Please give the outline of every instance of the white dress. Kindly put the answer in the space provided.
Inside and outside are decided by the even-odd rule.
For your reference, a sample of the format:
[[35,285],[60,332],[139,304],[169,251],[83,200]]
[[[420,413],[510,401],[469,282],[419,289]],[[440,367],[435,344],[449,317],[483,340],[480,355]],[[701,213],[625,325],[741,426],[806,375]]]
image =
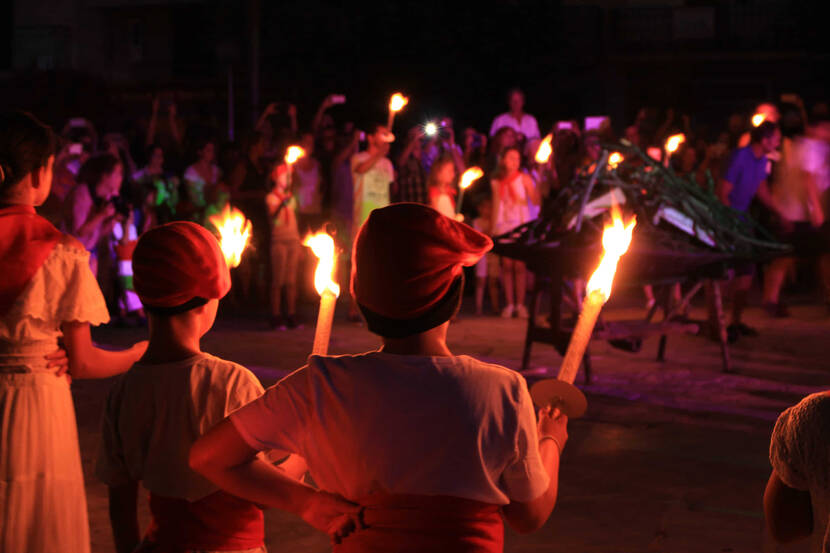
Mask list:
[[103,296],[89,267],[89,253],[58,243],[8,313],[0,318],[0,446],[0,551],[7,553],[42,553],[60,551],[64,553],[88,553],[90,549],[87,509],[74,408],[67,377],[58,377],[49,369],[43,356],[56,350],[62,321],[74,321],[101,324],[109,320]]

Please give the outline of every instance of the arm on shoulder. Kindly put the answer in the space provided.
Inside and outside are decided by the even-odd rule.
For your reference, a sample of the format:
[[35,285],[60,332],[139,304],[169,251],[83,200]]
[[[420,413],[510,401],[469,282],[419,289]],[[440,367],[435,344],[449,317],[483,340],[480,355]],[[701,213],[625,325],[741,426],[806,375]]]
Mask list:
[[147,345],[146,341],[138,342],[128,349],[120,351],[110,351],[99,348],[92,342],[89,322],[68,321],[61,324],[64,343],[69,358],[70,374],[75,378],[81,379],[104,378],[110,377],[124,372],[143,355]]

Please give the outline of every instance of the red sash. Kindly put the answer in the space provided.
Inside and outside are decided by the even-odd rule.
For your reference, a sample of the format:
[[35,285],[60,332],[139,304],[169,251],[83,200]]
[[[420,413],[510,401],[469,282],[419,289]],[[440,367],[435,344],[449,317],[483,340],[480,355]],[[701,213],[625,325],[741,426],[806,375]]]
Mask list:
[[183,553],[190,550],[238,550],[255,549],[264,545],[264,516],[262,510],[253,504],[224,492],[219,491],[197,501],[190,502],[183,499],[166,497],[150,493],[149,504],[152,520],[144,543],[151,544],[153,553]]
[[62,237],[62,233],[55,228],[50,222],[36,214],[33,206],[15,205],[0,208],[0,276],[0,316],[5,315],[46,260],[51,252]]
[[363,519],[366,527],[351,534],[333,548],[334,553],[377,553],[394,551],[400,553],[503,553],[504,529],[498,506],[471,500],[444,496],[393,495],[376,494],[358,502],[364,506]]

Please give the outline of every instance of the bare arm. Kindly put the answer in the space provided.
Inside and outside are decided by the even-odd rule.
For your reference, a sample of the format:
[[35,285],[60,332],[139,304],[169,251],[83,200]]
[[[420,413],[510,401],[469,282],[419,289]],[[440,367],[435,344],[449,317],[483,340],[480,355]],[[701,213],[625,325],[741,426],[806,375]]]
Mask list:
[[257,451],[246,443],[230,421],[227,419],[217,425],[196,441],[190,450],[189,463],[191,468],[207,478],[219,487],[236,496],[266,507],[276,508],[297,514],[314,527],[324,531],[337,538],[354,528],[352,517],[358,513],[360,507],[335,496],[312,488],[288,477],[285,472],[256,457]]
[[567,416],[561,413],[559,409],[548,407],[538,410],[538,434],[540,438],[539,449],[542,464],[549,477],[549,486],[539,497],[527,502],[514,501],[502,508],[505,519],[517,532],[528,533],[537,530],[547,521],[555,505],[558,492],[558,483],[559,463],[561,452],[567,442]]
[[766,524],[773,539],[779,543],[786,543],[805,538],[811,535],[813,530],[813,517],[811,500],[809,492],[793,489],[783,483],[777,473],[773,470],[766,487],[763,500]]
[[177,145],[181,147],[182,143],[182,139],[181,132],[177,117],[177,109],[175,103],[170,103],[168,111],[168,120],[172,135]]
[[523,175],[523,183],[525,187],[526,193],[530,199],[532,203],[536,206],[540,205],[541,198],[537,187],[534,183],[531,177],[527,175]]
[[331,101],[332,95],[328,95],[321,103],[315,113],[312,123],[312,131],[316,137],[319,132],[322,122],[323,117],[327,109],[332,105]]
[[733,188],[733,184],[726,179],[722,179],[717,187],[716,194],[720,200],[723,204],[729,206],[730,204],[729,195]]
[[141,541],[137,511],[137,504],[138,484],[135,480],[121,486],[115,487],[109,487],[109,515],[117,553],[130,553],[134,551]]
[[276,103],[269,103],[264,110],[258,119],[255,128],[257,131],[261,130],[267,121],[268,117],[276,112]]
[[333,166],[335,168],[340,166],[345,160],[349,158],[356,153],[359,140],[359,131],[354,131],[352,139],[350,143],[338,152],[334,159]]
[[107,378],[124,372],[142,356],[147,346],[147,341],[138,342],[128,349],[120,351],[107,351],[94,345],[91,338],[89,324],[78,322],[64,322],[61,327],[64,335],[63,339],[69,358],[70,374],[76,379]]
[[372,169],[372,168],[378,161],[384,157],[381,152],[376,152],[375,154],[371,155],[365,160],[354,167],[354,171],[359,174],[365,173]]

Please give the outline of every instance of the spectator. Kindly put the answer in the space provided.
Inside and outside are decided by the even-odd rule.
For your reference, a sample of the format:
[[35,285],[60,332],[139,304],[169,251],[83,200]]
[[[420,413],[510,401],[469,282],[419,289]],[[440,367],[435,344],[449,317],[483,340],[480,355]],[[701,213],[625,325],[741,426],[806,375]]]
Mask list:
[[220,168],[215,164],[216,153],[215,142],[207,137],[197,141],[195,145],[196,161],[186,169],[183,176],[184,184],[183,194],[194,207],[202,213],[208,205],[208,199],[215,197],[216,193],[215,189],[219,186],[222,175]]
[[[503,152],[499,169],[491,181],[493,200],[493,228],[496,235],[501,235],[530,220],[528,202],[539,203],[535,187],[529,176],[521,171],[521,156],[518,148],[509,148]],[[506,301],[506,305],[501,314],[503,318],[511,318],[515,313],[521,318],[526,318],[529,314],[524,304],[527,285],[526,268],[524,262],[503,257],[501,261],[501,271],[502,283]]]
[[315,156],[315,145],[313,132],[308,131],[300,135],[300,146],[305,150],[305,155],[296,162],[292,169],[292,185],[297,203],[296,207],[299,227],[302,234],[321,229],[325,219],[323,211],[322,170],[319,162]]
[[426,137],[426,141],[422,147],[422,153],[421,160],[425,171],[429,174],[433,163],[441,156],[447,155],[451,156],[456,165],[456,171],[460,174],[465,168],[462,149],[456,144],[452,118],[444,118],[439,121],[435,134]]
[[509,111],[496,117],[493,121],[490,130],[490,136],[494,136],[499,129],[506,126],[511,128],[520,135],[520,140],[524,141],[535,138],[539,138],[540,134],[537,121],[533,116],[524,112],[525,97],[523,92],[517,88],[509,90],[507,97],[509,107]]
[[[747,212],[753,199],[757,196],[761,203],[771,209],[776,210],[767,183],[770,171],[767,154],[777,149],[780,143],[781,135],[777,125],[770,121],[766,121],[752,130],[751,144],[736,150],[732,157],[717,194],[723,203],[742,213]],[[732,342],[741,336],[756,336],[758,331],[742,322],[742,315],[747,303],[749,291],[752,283],[754,267],[748,263],[736,268],[732,286],[733,290],[732,321],[728,328],[729,337]]]
[[428,193],[430,201],[429,205],[445,216],[455,219],[462,220],[464,216],[456,215],[456,206],[455,199],[457,192],[455,181],[457,175],[453,156],[445,154],[434,162],[428,177],[427,184]]
[[[499,256],[489,251],[475,265],[476,284],[475,289],[475,303],[476,315],[483,315],[484,290],[486,286],[489,293],[490,306],[492,314],[499,315]],[[478,203],[478,217],[473,220],[473,227],[480,232],[488,236],[493,236],[492,197],[485,197]]]
[[[176,172],[182,169],[180,165],[184,132],[184,125],[177,113],[177,107],[172,95],[155,95],[152,107],[152,112],[145,140],[145,146],[157,145],[168,154],[168,165]],[[159,111],[164,108],[167,112],[167,119],[159,119]]]
[[354,189],[354,214],[352,223],[355,230],[363,223],[372,210],[388,205],[390,201],[390,187],[395,177],[394,168],[390,160],[386,157],[394,137],[384,124],[374,124],[367,133],[368,145],[366,151],[355,154],[351,159],[351,166]]
[[[296,212],[297,201],[292,180],[296,179],[293,174],[293,169],[286,162],[276,166],[273,172],[274,187],[267,199],[269,214],[271,218],[270,256],[271,268],[271,284],[270,288],[271,312],[269,323],[272,329],[283,330],[299,326],[296,313],[297,285],[297,276],[301,245]],[[281,301],[284,293],[285,301]]]
[[398,178],[395,185],[396,190],[395,199],[400,202],[412,202],[424,204],[429,203],[426,185],[425,171],[422,162],[422,148],[423,128],[418,125],[409,130],[407,143],[398,158]]
[[168,174],[164,169],[165,159],[164,151],[159,145],[153,144],[147,148],[147,164],[136,172],[133,177],[136,188],[145,194],[152,193],[155,199],[156,218],[159,223],[165,223],[174,219],[177,215],[177,209],[179,202],[179,181],[177,177]]

